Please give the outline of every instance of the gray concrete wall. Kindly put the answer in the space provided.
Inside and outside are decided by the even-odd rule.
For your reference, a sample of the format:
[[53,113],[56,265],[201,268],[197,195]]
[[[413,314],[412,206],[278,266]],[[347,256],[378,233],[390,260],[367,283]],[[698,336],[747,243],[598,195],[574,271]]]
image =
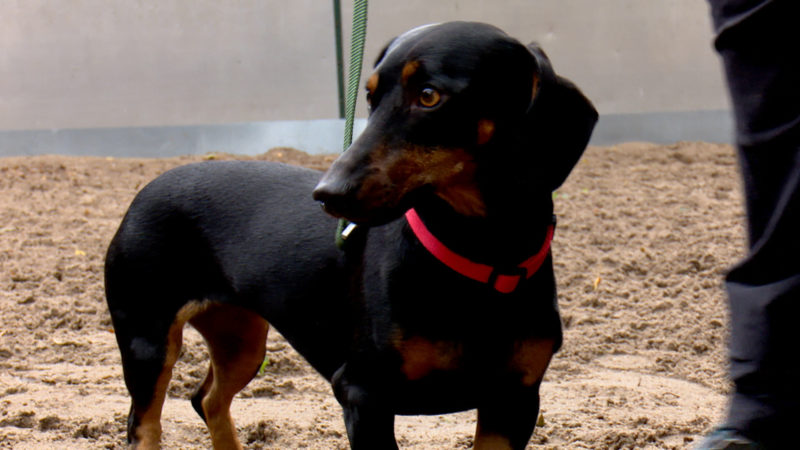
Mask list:
[[727,109],[728,105],[720,64],[712,46],[712,33],[708,7],[705,0],[554,0],[444,1],[417,0],[395,1],[370,1],[370,33],[367,54],[374,56],[388,39],[415,24],[459,19],[485,21],[499,26],[525,43],[534,40],[541,44],[550,57],[557,72],[575,81],[594,102],[601,114],[620,114]]
[[[337,105],[332,8],[331,0],[149,0],[8,0],[0,2],[0,154],[9,152],[8,142],[31,149],[29,134],[9,134],[10,130],[48,130],[113,128],[128,129],[127,136],[148,132],[138,128],[254,123],[274,121],[330,119],[337,117]],[[711,27],[705,0],[503,0],[491,2],[476,0],[374,0],[370,2],[366,71],[380,48],[394,36],[419,24],[457,19],[486,21],[498,25],[520,40],[541,42],[557,70],[580,85],[605,117],[628,118],[619,130],[616,120],[606,121],[610,137],[632,128],[647,140],[646,128],[673,130],[677,141],[694,135],[680,123],[697,123],[697,116],[722,117],[728,105],[718,60],[711,47]],[[349,22],[351,2],[343,0],[343,17]],[[638,134],[622,134],[621,139],[638,139]],[[362,118],[365,111],[362,98],[357,111]],[[664,128],[658,122],[666,118],[673,121]],[[46,141],[41,133],[32,140]],[[706,122],[716,128],[717,118]]]
[[331,3],[318,0],[267,1],[251,0],[33,0],[5,1],[0,1],[0,129],[26,129],[205,124],[266,120],[335,117],[335,77]]

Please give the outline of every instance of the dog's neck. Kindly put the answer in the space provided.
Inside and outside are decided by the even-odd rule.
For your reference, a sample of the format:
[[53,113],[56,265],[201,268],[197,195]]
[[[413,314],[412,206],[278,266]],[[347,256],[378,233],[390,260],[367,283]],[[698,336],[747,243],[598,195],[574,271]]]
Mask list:
[[552,223],[553,206],[550,193],[536,198],[508,198],[492,201],[491,197],[487,198],[486,215],[481,217],[469,217],[458,214],[444,201],[434,196],[426,197],[417,202],[415,208],[429,230],[449,248],[469,258],[488,263],[502,264],[518,262],[537,252],[544,241],[548,226]]

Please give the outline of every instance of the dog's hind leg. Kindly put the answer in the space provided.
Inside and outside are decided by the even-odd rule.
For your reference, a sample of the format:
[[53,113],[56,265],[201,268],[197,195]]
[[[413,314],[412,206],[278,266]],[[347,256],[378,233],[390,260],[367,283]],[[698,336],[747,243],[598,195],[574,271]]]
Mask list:
[[230,405],[236,393],[243,389],[256,374],[265,354],[268,323],[260,316],[253,312],[240,307],[218,304],[213,304],[190,320],[190,324],[198,330],[205,339],[209,347],[211,362],[206,378],[192,399],[193,406],[206,422],[210,432],[214,448],[218,449],[241,448],[230,412]]
[[175,319],[171,324],[155,320],[142,323],[138,330],[146,330],[146,334],[138,334],[126,333],[132,328],[126,327],[127,321],[115,324],[122,357],[125,380],[132,399],[131,407],[128,419],[128,440],[134,448],[141,449],[159,448],[161,433],[161,413],[173,367],[179,355],[181,347],[183,322]]

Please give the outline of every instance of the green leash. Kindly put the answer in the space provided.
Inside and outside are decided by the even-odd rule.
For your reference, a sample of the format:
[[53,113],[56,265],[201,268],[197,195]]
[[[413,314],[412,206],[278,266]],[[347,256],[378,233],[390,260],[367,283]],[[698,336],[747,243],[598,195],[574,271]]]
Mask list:
[[[367,0],[354,0],[353,9],[353,20],[351,41],[349,74],[345,104],[345,121],[343,151],[352,144],[356,102],[360,82],[366,33],[367,19]],[[338,248],[342,249],[349,234],[355,229],[356,225],[340,218],[336,232],[336,244]]]
[[351,145],[353,136],[353,128],[357,96],[360,82],[366,33],[367,19],[367,0],[355,0],[353,8],[353,28],[351,40],[349,75],[346,98],[345,109],[345,123],[343,149],[344,151]]
[[[357,96],[360,80],[366,34],[367,14],[367,0],[354,0],[353,31],[351,41],[349,76],[345,106],[345,122],[343,151],[349,147],[353,138],[353,129]],[[344,248],[345,241],[351,232],[355,229],[356,225],[340,218],[336,232],[336,244],[339,249]],[[263,361],[258,370],[257,375],[262,377],[270,363],[269,357],[265,354]],[[334,2],[334,12],[336,17],[337,27],[339,17],[338,2]]]

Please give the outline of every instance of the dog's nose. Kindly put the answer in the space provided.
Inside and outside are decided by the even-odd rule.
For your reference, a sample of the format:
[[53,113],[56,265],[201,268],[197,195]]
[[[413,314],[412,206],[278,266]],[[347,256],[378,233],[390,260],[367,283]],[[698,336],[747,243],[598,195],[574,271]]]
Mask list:
[[341,216],[347,202],[345,196],[341,194],[341,192],[329,183],[326,183],[323,179],[315,188],[312,195],[313,195],[314,200],[320,202],[322,207],[327,213],[337,217]]

